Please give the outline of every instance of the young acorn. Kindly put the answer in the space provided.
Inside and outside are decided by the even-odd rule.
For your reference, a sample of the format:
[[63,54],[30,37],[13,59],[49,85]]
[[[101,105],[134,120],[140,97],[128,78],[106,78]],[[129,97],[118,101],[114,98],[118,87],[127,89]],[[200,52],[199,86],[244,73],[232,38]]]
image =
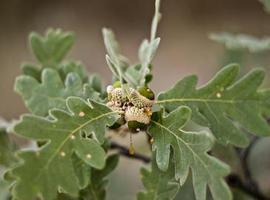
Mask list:
[[146,87],[142,87],[138,89],[138,91],[132,88],[130,88],[130,93],[128,97],[130,102],[135,106],[139,108],[152,107],[154,103],[154,95],[153,91]]
[[134,106],[130,106],[132,107],[128,107],[125,113],[125,119],[127,122],[128,127],[131,132],[138,132],[147,128],[147,126],[150,122],[150,116],[147,115],[147,113],[145,113],[144,108],[138,108]]
[[107,106],[118,113],[119,113],[120,117],[115,124],[110,127],[110,128],[114,129],[118,128],[123,125],[127,122],[128,127],[131,132],[138,132],[141,130],[145,130],[150,122],[151,117],[152,113],[152,105],[154,104],[154,100],[155,96],[152,90],[147,87],[141,87],[136,90],[132,88],[128,88],[127,95],[123,94],[123,90],[122,90],[120,81],[117,81],[111,85],[107,86],[108,100]]
[[120,116],[120,118],[110,127],[108,128],[115,129],[116,129],[126,123],[124,115],[125,114],[125,110],[123,108],[124,103],[125,105],[126,99],[122,93],[121,85],[120,81],[116,81],[113,85],[109,85],[107,88],[108,100],[107,106],[111,108],[114,111],[118,112]]
[[125,119],[131,132],[138,132],[146,129],[148,124],[150,123],[152,112],[151,108],[154,103],[154,100],[155,96],[152,90],[147,87],[142,87],[137,90],[137,91],[133,89],[130,90],[129,100],[131,103],[133,105],[128,107],[125,113]]

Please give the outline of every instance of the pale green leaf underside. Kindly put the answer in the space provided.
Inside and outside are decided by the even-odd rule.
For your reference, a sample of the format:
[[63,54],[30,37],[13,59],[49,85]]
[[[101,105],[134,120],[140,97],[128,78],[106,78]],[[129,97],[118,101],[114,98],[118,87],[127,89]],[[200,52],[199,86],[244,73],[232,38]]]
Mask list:
[[45,36],[41,36],[35,32],[31,33],[29,38],[31,47],[34,55],[35,55],[36,59],[41,63],[43,67],[50,67],[57,68],[59,63],[61,62],[68,52],[73,44],[74,40],[74,36],[72,33],[68,32],[63,32],[59,29],[53,30],[54,29],[49,29],[46,34]]
[[95,100],[99,100],[99,94],[93,90],[89,84],[83,84],[82,80],[78,74],[73,72],[67,74],[64,84],[56,70],[47,68],[42,71],[41,83],[34,78],[26,75],[19,76],[16,80],[15,87],[15,91],[19,93],[23,98],[27,107],[32,113],[37,115],[44,116],[48,115],[49,109],[55,108],[60,109],[67,110],[65,99],[71,96],[77,96],[85,98],[85,99],[90,98]]
[[229,168],[223,163],[213,157],[209,156],[206,152],[210,150],[213,145],[213,138],[208,133],[202,132],[197,133],[195,132],[186,132],[182,130],[187,121],[190,119],[191,111],[188,107],[179,107],[168,115],[152,122],[149,131],[154,139],[153,149],[156,150],[156,161],[159,168],[163,171],[167,171],[168,169],[171,151],[171,146],[173,149],[173,156],[175,163],[175,178],[180,180],[180,184],[183,185],[186,180],[190,167],[193,175],[193,183],[195,195],[198,200],[205,200],[206,196],[206,187],[208,185],[215,200],[228,200],[232,198],[230,191],[223,178],[223,177],[229,173]]
[[[103,143],[106,126],[112,125],[117,120],[117,114],[105,106],[92,101],[88,103],[77,97],[71,97],[67,99],[68,112],[60,110],[52,110],[50,113],[50,119],[27,115],[23,116],[20,122],[15,127],[16,134],[32,139],[37,140],[48,141],[48,143],[37,152],[23,152],[19,155],[24,161],[23,165],[13,170],[13,173],[18,179],[13,190],[15,197],[21,200],[26,200],[33,199],[38,196],[42,196],[45,199],[54,199],[59,188],[64,192],[68,193],[73,196],[77,195],[80,185],[73,168],[72,158],[73,152],[87,164],[92,167],[100,169],[104,167],[106,155],[99,143]],[[83,138],[81,134],[90,136],[93,139],[87,138]]]
[[270,50],[270,39],[269,37],[265,38],[258,38],[248,35],[244,34],[240,34],[222,33],[211,33],[209,37],[210,39],[225,45],[225,46],[227,49],[236,50],[247,50],[253,53],[254,52],[259,52],[263,51]]
[[133,87],[135,88],[139,86],[144,85],[148,83],[146,76],[150,74],[151,70],[149,67],[158,47],[161,38],[153,38],[153,40],[144,40],[140,46],[138,54],[140,62],[139,65],[130,66],[128,59],[121,54],[119,45],[115,38],[115,36],[111,29],[103,28],[102,32],[103,32],[104,43],[107,51],[108,55],[106,55],[106,61],[111,71],[115,77],[120,80],[122,79],[129,83]]
[[159,95],[157,103],[165,107],[166,111],[170,112],[182,105],[186,105],[192,109],[192,120],[202,125],[209,127],[219,142],[224,144],[231,143],[238,146],[243,146],[247,145],[248,141],[247,137],[239,126],[240,125],[251,132],[258,135],[265,136],[270,134],[270,128],[263,116],[265,108],[269,105],[269,92],[265,91],[259,91],[258,89],[264,78],[264,71],[256,68],[237,81],[236,79],[238,75],[239,67],[233,64],[223,68],[214,78],[205,85],[198,89],[196,89],[197,81],[197,76],[188,76],[180,81],[171,89]]

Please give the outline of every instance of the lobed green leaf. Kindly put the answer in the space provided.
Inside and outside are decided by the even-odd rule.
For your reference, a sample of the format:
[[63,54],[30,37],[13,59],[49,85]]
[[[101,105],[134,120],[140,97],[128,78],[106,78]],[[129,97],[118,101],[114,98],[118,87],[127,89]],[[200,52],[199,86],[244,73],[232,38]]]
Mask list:
[[23,116],[20,122],[16,125],[14,129],[17,134],[21,136],[40,141],[48,142],[40,149],[36,152],[30,151],[22,152],[18,155],[23,159],[24,163],[12,171],[13,175],[18,179],[13,189],[13,193],[14,197],[20,200],[25,200],[34,199],[37,197],[41,197],[45,199],[54,199],[58,191],[69,194],[72,196],[77,196],[80,188],[86,184],[86,183],[77,179],[78,173],[74,171],[73,161],[72,159],[74,153],[89,166],[94,168],[101,169],[105,166],[105,161],[106,155],[103,149],[100,145],[104,142],[104,136],[106,127],[111,125],[117,120],[118,115],[105,106],[93,101],[86,102],[80,98],[76,97],[69,97],[67,100],[67,105],[69,112],[54,109],[50,111],[50,119],[27,115]]
[[38,115],[45,116],[48,114],[48,110],[52,108],[66,109],[65,97],[74,96],[82,96],[82,88],[83,88],[81,79],[78,75],[74,73],[70,73],[66,78],[65,83],[63,83],[59,75],[56,70],[50,69],[46,69],[42,71],[41,84],[35,79],[29,76],[22,75],[16,78],[15,87],[15,91],[19,93],[23,98],[27,107],[28,107],[31,112]]
[[153,120],[149,129],[149,132],[154,139],[153,150],[156,150],[156,162],[159,169],[165,172],[168,170],[169,166],[170,157],[172,157],[171,152],[171,146],[173,150],[173,158],[175,162],[175,176],[176,180],[179,180],[182,186],[185,182],[189,172],[189,168],[191,168],[195,195],[197,200],[206,200],[206,189],[208,185],[214,199],[217,200],[232,199],[230,191],[223,178],[225,176],[229,173],[229,169],[227,165],[207,154],[208,151],[212,148],[214,141],[212,137],[206,132],[187,132],[182,129],[189,120],[191,115],[191,110],[187,107],[181,106],[176,109],[166,116],[161,116],[161,114]]
[[59,29],[53,30],[54,29],[49,29],[44,37],[34,32],[30,34],[29,40],[33,53],[38,61],[42,64],[43,67],[48,67],[57,68],[59,63],[61,62],[68,52],[73,44],[74,40],[74,36],[73,33],[67,32],[63,32]]
[[160,170],[154,160],[152,163],[151,171],[147,170],[148,169],[142,168],[141,171],[142,181],[145,187],[145,191],[138,193],[137,198],[139,200],[169,200],[174,199],[180,187],[180,183],[175,178],[175,165],[173,161],[172,159],[168,168],[169,169],[165,172]]
[[266,136],[270,134],[270,127],[264,118],[265,111],[265,107],[269,106],[269,92],[258,90],[264,78],[264,71],[260,69],[255,69],[240,79],[236,80],[240,68],[234,64],[225,67],[210,81],[205,85],[198,89],[196,89],[197,81],[197,76],[189,76],[180,81],[171,89],[166,92],[161,93],[158,97],[157,103],[164,107],[169,113],[180,106],[185,105],[192,109],[192,120],[202,125],[209,127],[219,142],[225,144],[230,143],[237,146],[246,146],[248,143],[248,139],[241,128],[242,127],[257,135]]

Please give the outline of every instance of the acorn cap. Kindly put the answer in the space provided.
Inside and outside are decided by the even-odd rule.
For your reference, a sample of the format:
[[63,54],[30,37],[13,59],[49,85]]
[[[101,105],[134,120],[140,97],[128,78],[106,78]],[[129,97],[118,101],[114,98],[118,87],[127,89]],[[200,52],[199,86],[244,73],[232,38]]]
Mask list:
[[138,107],[132,106],[134,107],[130,107],[126,110],[125,115],[125,119],[127,122],[132,121],[136,121],[140,123],[146,124],[146,125],[150,123],[150,116],[147,115],[144,111],[144,109],[136,108]]
[[145,86],[143,87],[138,88],[138,90],[137,91],[143,96],[149,99],[150,100],[154,100],[155,99],[155,95],[153,91],[149,88]]

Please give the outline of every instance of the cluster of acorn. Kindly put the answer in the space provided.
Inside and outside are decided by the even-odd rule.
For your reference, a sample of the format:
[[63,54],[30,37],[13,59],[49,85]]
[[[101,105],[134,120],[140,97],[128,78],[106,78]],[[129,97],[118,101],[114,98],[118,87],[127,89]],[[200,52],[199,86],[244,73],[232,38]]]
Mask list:
[[146,129],[148,124],[150,123],[152,112],[152,108],[154,101],[155,96],[152,90],[145,86],[141,87],[136,90],[132,88],[123,89],[120,82],[116,81],[113,85],[109,85],[107,88],[108,100],[107,106],[113,110],[119,113],[120,117],[114,125],[109,128],[115,129],[127,123],[128,128],[132,132],[138,132]]

